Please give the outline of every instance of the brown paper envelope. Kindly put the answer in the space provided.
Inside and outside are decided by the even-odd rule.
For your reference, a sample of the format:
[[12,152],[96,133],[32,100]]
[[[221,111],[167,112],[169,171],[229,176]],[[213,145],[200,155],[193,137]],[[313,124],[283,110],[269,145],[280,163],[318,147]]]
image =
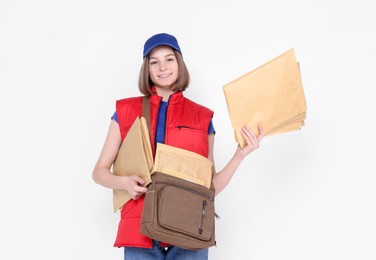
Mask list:
[[[266,133],[265,134],[269,136],[270,135],[272,135],[287,132],[299,129],[304,125],[304,121],[306,117],[306,113],[302,113],[302,114],[295,117],[273,129],[271,129]],[[237,138],[236,135],[235,138]]]
[[199,184],[203,186],[205,186],[205,182],[199,179],[193,177],[193,176],[181,173],[171,169],[166,168],[162,168],[161,172],[177,177],[194,183]]
[[289,132],[300,130],[303,125],[304,127],[304,121],[300,121],[293,124],[290,124],[285,126],[279,127],[270,131],[268,134],[268,136],[273,135]]
[[213,165],[211,161],[207,158],[203,156],[193,152],[178,148],[163,144],[158,143],[157,146],[155,159],[153,168],[152,173],[157,171],[172,175],[181,178],[186,179],[204,186],[210,189],[212,175],[213,171]]
[[284,125],[290,120],[306,112],[306,103],[298,64],[295,57],[294,49],[291,49],[286,52],[261,66],[226,84],[223,88],[231,121],[232,126],[235,132],[236,140],[243,148],[245,145],[245,141],[241,134],[241,129],[244,125],[248,125],[258,135],[258,125],[262,127],[267,135],[281,133],[279,130],[288,131],[298,130],[303,124]]
[[306,117],[306,112],[302,113],[302,114],[290,119],[289,121],[282,124],[278,126],[278,127],[274,129],[270,129],[270,131],[266,134],[268,135],[272,135],[287,132],[291,131],[298,130],[303,126],[304,126],[304,122]]
[[[115,175],[124,176],[138,175],[145,180],[144,186],[148,185],[151,181],[150,173],[152,166],[152,162],[150,140],[145,134],[144,126],[142,126],[142,119],[138,118],[137,117],[123,141],[113,167],[113,171]],[[113,190],[113,208],[115,212],[119,209],[122,208],[125,203],[131,199],[130,196],[126,190]]]
[[[304,120],[306,117],[306,113],[302,113],[304,114],[297,116],[299,117],[294,118],[288,122],[285,122],[287,123],[281,125],[274,129],[271,129],[266,135],[270,136],[271,135],[279,134],[293,131],[300,130],[303,125],[304,127]],[[235,136],[236,142],[238,142],[236,135]]]

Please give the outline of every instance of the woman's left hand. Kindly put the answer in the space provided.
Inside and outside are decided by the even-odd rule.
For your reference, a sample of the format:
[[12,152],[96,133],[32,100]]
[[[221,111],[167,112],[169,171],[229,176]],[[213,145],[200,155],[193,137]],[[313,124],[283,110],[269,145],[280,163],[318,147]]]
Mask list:
[[243,126],[245,127],[242,127],[242,135],[245,139],[246,143],[246,147],[241,148],[239,144],[236,153],[240,154],[240,156],[245,157],[250,153],[255,150],[259,148],[260,144],[261,141],[264,135],[264,129],[258,126],[259,133],[257,136],[252,130],[252,129],[247,126]]

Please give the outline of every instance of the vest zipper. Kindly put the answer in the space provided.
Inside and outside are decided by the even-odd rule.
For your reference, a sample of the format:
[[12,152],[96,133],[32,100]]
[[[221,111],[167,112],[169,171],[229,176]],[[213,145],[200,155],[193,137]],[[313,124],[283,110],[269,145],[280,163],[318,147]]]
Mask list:
[[165,113],[165,119],[164,134],[164,145],[166,142],[167,127],[168,121],[168,112],[170,105],[169,107],[169,103],[171,96],[172,95],[170,95],[167,102],[167,105]]
[[183,128],[194,129],[196,129],[188,126],[177,125],[179,126],[177,126],[175,127],[180,129]]
[[199,131],[203,131],[201,129],[188,126],[180,125],[176,126],[175,127],[175,128],[182,129],[189,129]]

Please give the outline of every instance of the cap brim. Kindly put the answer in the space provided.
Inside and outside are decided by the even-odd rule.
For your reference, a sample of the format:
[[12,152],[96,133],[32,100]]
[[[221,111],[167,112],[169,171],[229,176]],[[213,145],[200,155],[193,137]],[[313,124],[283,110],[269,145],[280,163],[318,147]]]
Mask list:
[[165,45],[170,47],[177,51],[182,55],[180,50],[176,48],[177,47],[169,43],[159,43],[154,45],[153,45],[147,49],[148,50],[144,52],[144,59],[151,51],[151,50],[158,46]]

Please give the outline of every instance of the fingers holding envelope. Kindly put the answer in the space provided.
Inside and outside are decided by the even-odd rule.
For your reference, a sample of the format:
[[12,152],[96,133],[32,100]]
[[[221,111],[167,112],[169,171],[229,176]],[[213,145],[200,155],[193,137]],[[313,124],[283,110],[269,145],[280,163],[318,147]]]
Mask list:
[[128,177],[127,182],[125,189],[126,189],[133,200],[136,200],[140,198],[147,190],[147,188],[142,186],[145,182],[141,177],[134,175]]
[[264,135],[264,131],[262,127],[258,126],[258,128],[259,132],[257,136],[252,130],[252,129],[247,126],[243,126],[245,127],[242,127],[242,136],[243,136],[245,140],[247,145],[241,149],[239,145],[239,148],[241,155],[245,156],[252,152],[253,151],[259,148],[260,144],[261,141]]

